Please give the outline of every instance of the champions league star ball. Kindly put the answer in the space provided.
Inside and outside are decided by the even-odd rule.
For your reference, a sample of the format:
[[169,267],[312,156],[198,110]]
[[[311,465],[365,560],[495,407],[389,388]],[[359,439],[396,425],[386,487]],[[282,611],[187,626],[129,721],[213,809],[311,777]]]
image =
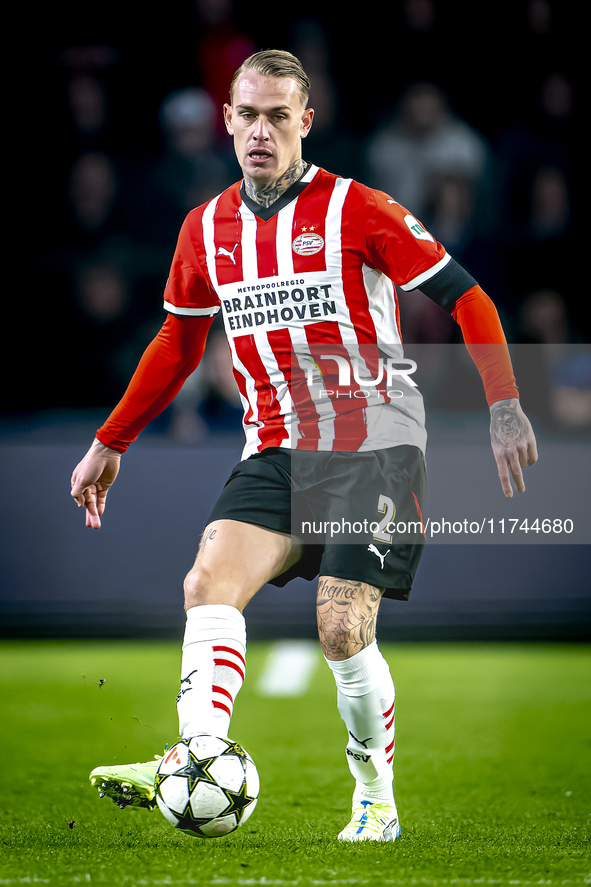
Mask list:
[[202,734],[192,738],[181,740],[166,752],[158,768],[155,781],[156,799],[159,808],[169,823],[190,836],[205,838],[220,837],[230,833],[246,822],[256,806],[260,786],[258,773],[252,758],[241,746],[227,739]]

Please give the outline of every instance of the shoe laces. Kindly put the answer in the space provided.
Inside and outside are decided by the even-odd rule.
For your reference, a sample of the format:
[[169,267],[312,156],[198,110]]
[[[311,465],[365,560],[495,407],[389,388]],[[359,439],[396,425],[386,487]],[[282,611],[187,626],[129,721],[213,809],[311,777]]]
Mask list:
[[393,811],[392,806],[386,802],[382,803],[367,800],[362,802],[354,808],[352,822],[357,822],[360,828],[366,828],[371,831],[378,831],[390,821]]

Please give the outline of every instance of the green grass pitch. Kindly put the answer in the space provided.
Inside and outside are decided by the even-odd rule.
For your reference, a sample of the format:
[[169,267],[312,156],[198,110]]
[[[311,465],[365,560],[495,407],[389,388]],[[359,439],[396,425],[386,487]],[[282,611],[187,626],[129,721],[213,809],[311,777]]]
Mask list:
[[231,735],[252,753],[263,781],[259,805],[248,823],[232,835],[216,840],[192,839],[172,830],[158,811],[121,810],[90,787],[87,773],[96,765],[149,759],[177,738],[175,701],[180,657],[177,644],[141,642],[5,642],[0,648],[0,730],[2,738],[0,814],[0,885],[25,883],[130,885],[355,885],[591,884],[589,825],[591,817],[591,655],[588,647],[564,645],[382,644],[397,686],[396,791],[403,837],[393,845],[339,845],[334,837],[348,818],[352,788],[344,754],[346,731],[337,714],[333,678],[321,658],[307,694],[296,698],[265,698],[257,694],[257,679],[264,668],[270,645],[250,644],[247,681],[236,703]]

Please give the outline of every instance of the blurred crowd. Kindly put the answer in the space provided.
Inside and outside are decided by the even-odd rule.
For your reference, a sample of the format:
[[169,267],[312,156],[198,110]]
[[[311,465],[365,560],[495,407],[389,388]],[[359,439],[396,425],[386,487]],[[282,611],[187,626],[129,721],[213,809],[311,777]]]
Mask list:
[[[212,197],[241,177],[230,140],[222,126],[221,110],[233,72],[251,52],[276,44],[299,55],[312,81],[311,105],[317,110],[313,128],[304,146],[304,159],[389,193],[412,212],[478,281],[496,302],[510,342],[532,346],[519,354],[539,354],[550,393],[534,406],[553,424],[584,428],[591,423],[590,323],[574,277],[573,246],[577,239],[574,116],[576,107],[573,77],[563,48],[564,32],[556,0],[536,0],[507,6],[502,32],[505,44],[480,54],[477,39],[458,36],[452,4],[428,0],[405,0],[398,4],[392,46],[368,25],[373,44],[351,64],[344,27],[335,32],[331,22],[315,18],[286,19],[278,36],[259,32],[230,0],[193,0],[178,47],[186,59],[153,89],[142,87],[142,70],[130,72],[125,43],[74,42],[53,51],[51,88],[46,91],[52,125],[36,187],[42,240],[28,260],[36,273],[29,341],[38,369],[32,384],[20,387],[14,408],[109,407],[118,401],[144,349],[163,321],[162,294],[180,225],[189,210]],[[163,420],[176,440],[191,444],[238,426],[241,409],[219,318],[212,328],[204,360]],[[423,296],[400,293],[403,334],[407,344],[458,343],[458,329],[452,319]],[[142,92],[139,112],[128,105],[133,92]],[[536,400],[535,382],[526,391]]]

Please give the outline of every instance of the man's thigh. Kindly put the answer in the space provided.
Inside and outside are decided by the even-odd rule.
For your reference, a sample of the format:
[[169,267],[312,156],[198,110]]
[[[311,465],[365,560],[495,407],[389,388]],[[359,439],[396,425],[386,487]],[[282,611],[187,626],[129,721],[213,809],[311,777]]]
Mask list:
[[231,520],[217,520],[209,523],[203,534],[195,562],[185,581],[185,604],[187,609],[202,604],[227,604],[242,611],[248,602],[264,584],[293,565],[301,555],[301,546],[288,535],[252,524]]
[[385,590],[385,596],[404,600],[408,597],[425,541],[422,517],[426,493],[426,478],[424,458],[420,450],[412,446],[402,446],[364,453],[335,453],[329,456],[323,484],[310,485],[311,495],[307,494],[307,502],[314,519],[307,524],[294,522],[296,529],[312,527],[312,536],[302,531],[301,538],[306,544],[315,541],[323,543],[323,551],[319,568],[320,575],[360,581]]

